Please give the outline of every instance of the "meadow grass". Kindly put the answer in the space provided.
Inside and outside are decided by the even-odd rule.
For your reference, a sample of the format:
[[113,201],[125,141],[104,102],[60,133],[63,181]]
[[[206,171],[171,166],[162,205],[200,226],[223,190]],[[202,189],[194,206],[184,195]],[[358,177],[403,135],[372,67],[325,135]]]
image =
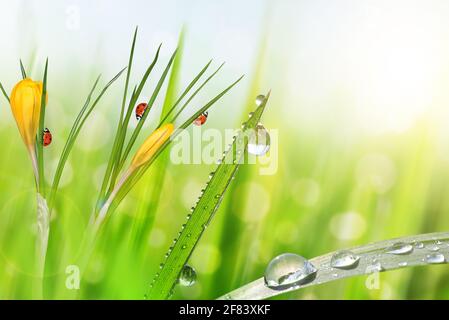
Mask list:
[[[339,140],[341,128],[324,120],[321,128],[310,128],[307,119],[297,119],[293,126],[280,111],[286,102],[281,82],[271,98],[264,121],[267,126],[280,128],[282,141],[279,152],[281,160],[278,174],[269,177],[257,176],[253,167],[243,165],[217,213],[188,261],[198,272],[197,284],[188,288],[179,286],[172,298],[215,298],[259,278],[270,260],[281,252],[294,252],[307,257],[314,257],[330,251],[409,234],[448,230],[449,224],[446,213],[449,205],[444,194],[449,173],[446,163],[436,153],[435,142],[431,127],[424,123],[418,124],[404,135],[387,135],[377,140],[367,137],[351,137],[347,144]],[[214,166],[176,166],[167,164],[162,153],[154,162],[151,169],[134,183],[99,237],[91,260],[84,273],[79,298],[143,298],[172,240],[176,235],[188,209],[195,201],[199,190]],[[78,262],[79,247],[96,201],[113,141],[107,134],[101,136],[107,143],[91,144],[89,140],[115,129],[123,95],[111,90],[88,119],[66,163],[57,195],[54,200],[46,268],[45,298],[68,298],[73,294],[65,285],[67,266]],[[0,162],[1,191],[0,238],[1,249],[0,270],[0,297],[5,298],[32,298],[30,284],[35,280],[34,257],[29,254],[34,248],[35,235],[31,227],[35,221],[35,203],[31,170],[5,99],[2,104],[0,134],[3,146]],[[380,289],[367,291],[364,277],[350,278],[283,294],[274,298],[449,298],[447,265],[421,268],[403,269],[381,274]],[[46,116],[56,133],[53,147],[46,151],[46,166],[59,159],[64,144],[63,135],[69,136],[73,113],[83,101],[73,98],[73,91],[87,96],[90,90],[80,83],[94,84],[97,78],[87,79],[73,71],[81,82],[70,89],[58,86],[53,78],[49,79],[49,103]],[[365,155],[381,153],[387,156],[395,165],[395,185],[389,190],[380,194],[373,185],[359,183],[357,169]],[[357,236],[347,237],[335,230],[335,223],[346,212],[353,212],[363,223]],[[262,64],[255,64],[258,74],[248,94],[251,103],[261,87],[272,85],[263,75]],[[61,89],[60,98],[63,102],[56,122],[52,117],[55,108],[52,98],[56,88]],[[246,118],[248,102],[240,108],[224,100],[229,112]],[[139,217],[151,219],[136,238],[132,225],[141,223]],[[217,121],[212,114],[207,122],[222,129],[225,121]],[[172,106],[176,100],[179,86],[174,86],[169,94]],[[2,80],[4,94],[17,79],[8,81]],[[261,218],[249,220],[245,217],[253,209]],[[135,240],[141,249],[135,250],[128,244]],[[230,117],[226,117],[226,125],[237,127]],[[103,114],[109,122],[100,126]],[[331,102],[339,106],[338,96]],[[98,130],[92,130],[92,123],[98,125]],[[204,88],[211,95],[212,90]]]

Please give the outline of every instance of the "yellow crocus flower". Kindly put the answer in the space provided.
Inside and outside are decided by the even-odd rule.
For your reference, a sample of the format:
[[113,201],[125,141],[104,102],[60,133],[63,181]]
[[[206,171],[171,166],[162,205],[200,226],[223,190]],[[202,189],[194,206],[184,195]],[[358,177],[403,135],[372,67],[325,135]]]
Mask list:
[[169,139],[172,134],[174,130],[174,125],[169,123],[162,126],[156,130],[146,139],[142,145],[137,151],[131,162],[131,168],[135,169],[139,167],[149,161],[164,143]]
[[169,123],[164,125],[157,129],[148,137],[137,151],[133,158],[129,167],[122,175],[118,182],[115,186],[105,203],[103,205],[97,217],[96,226],[97,228],[103,222],[114,199],[122,187],[132,174],[141,166],[148,162],[171,136],[174,130],[174,125]]
[[23,140],[28,149],[33,148],[39,124],[43,86],[42,82],[32,80],[32,79],[27,78],[17,83],[13,89],[10,98],[10,103],[12,112]]

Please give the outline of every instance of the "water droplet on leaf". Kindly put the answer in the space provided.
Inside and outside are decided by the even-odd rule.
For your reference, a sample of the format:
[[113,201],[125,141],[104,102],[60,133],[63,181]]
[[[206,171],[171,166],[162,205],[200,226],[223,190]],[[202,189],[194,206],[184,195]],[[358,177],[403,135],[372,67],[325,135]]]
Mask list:
[[315,266],[302,256],[290,253],[286,253],[278,256],[271,260],[265,271],[264,279],[267,286],[273,289],[283,289],[306,283],[311,281],[315,278],[317,270]]
[[263,156],[269,151],[270,147],[270,137],[268,131],[260,124],[258,124],[255,129],[250,131],[249,135],[248,144],[248,153],[258,156]]
[[194,268],[188,265],[185,265],[182,269],[180,275],[179,281],[180,285],[190,287],[188,286],[192,286],[196,281],[197,276],[196,272]]
[[398,255],[402,255],[411,253],[413,251],[413,247],[411,244],[400,242],[398,242],[393,244],[387,248],[385,250],[386,253]]
[[344,250],[337,252],[332,256],[331,261],[331,266],[334,268],[346,269],[350,269],[356,267],[359,261],[359,256],[356,255],[352,252],[348,250]]
[[443,263],[445,262],[445,258],[443,254],[439,253],[431,253],[426,256],[425,261],[430,264],[436,264]]
[[258,95],[255,100],[256,105],[259,106],[264,102],[265,98],[265,96],[263,95]]

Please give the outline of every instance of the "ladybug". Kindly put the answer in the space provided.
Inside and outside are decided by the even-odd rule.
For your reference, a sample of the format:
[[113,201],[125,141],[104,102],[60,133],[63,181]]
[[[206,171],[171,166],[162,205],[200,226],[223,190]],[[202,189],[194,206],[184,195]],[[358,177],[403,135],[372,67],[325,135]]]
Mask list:
[[141,119],[144,113],[147,108],[147,103],[141,103],[137,105],[135,111],[136,119],[139,120]]
[[199,126],[203,125],[206,121],[208,116],[208,112],[206,112],[202,113],[197,119],[195,119],[193,123],[198,126]]
[[52,140],[52,135],[49,129],[47,128],[46,127],[43,131],[42,142],[43,140],[43,146],[45,147],[51,144]]

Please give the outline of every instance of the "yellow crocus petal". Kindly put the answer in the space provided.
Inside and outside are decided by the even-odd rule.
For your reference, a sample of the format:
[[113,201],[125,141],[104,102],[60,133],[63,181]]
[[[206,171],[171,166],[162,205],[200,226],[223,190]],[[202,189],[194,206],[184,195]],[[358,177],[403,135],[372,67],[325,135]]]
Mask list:
[[149,136],[138,150],[135,155],[131,163],[131,168],[136,168],[144,164],[151,159],[154,155],[159,149],[170,137],[174,130],[174,124],[165,124],[156,130]]
[[39,120],[41,107],[41,100],[43,88],[42,82],[37,82],[28,78],[18,82],[12,91],[10,98],[10,103],[12,112],[23,140],[27,147],[34,145],[36,135],[39,124]]

